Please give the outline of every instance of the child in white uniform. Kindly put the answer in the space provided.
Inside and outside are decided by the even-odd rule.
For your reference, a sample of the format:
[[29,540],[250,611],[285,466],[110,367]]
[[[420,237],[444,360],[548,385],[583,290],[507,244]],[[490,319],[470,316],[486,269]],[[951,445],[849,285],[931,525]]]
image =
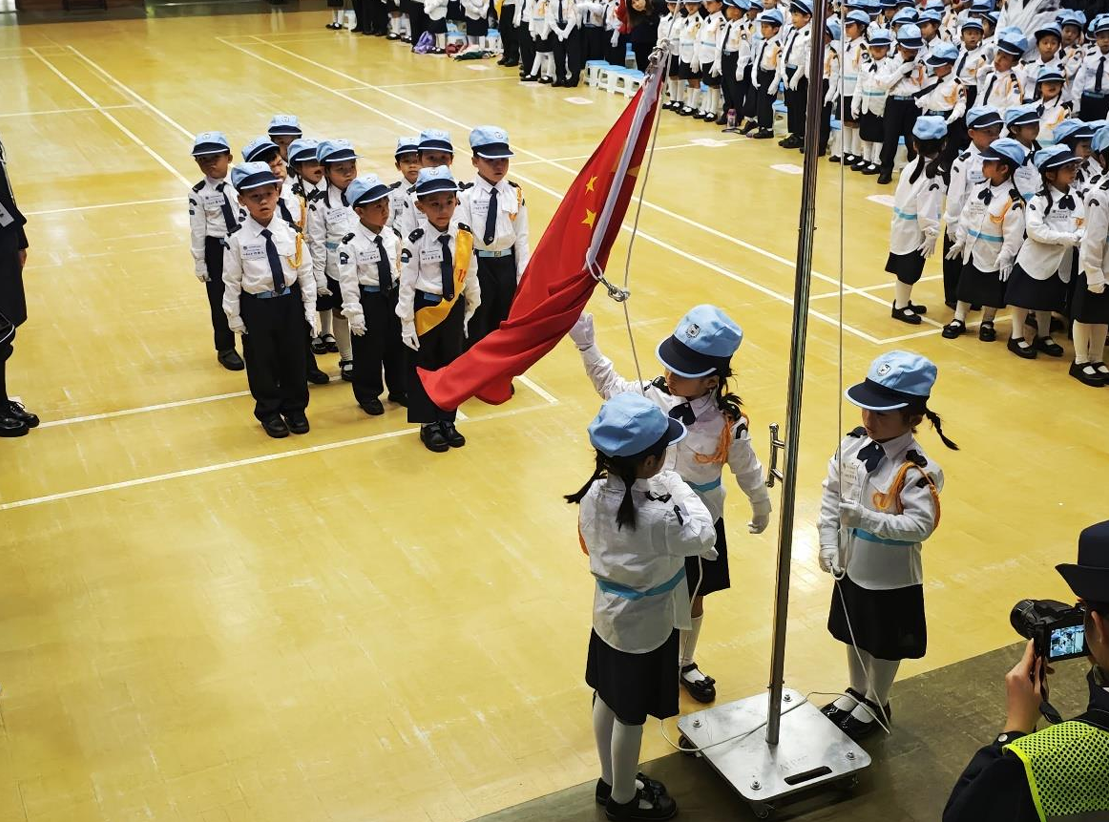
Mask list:
[[578,530],[596,585],[585,682],[594,690],[593,727],[602,770],[594,795],[610,820],[670,819],[678,809],[662,784],[637,773],[643,729],[648,714],[663,720],[678,713],[678,688],[674,670],[678,655],[679,629],[689,625],[689,599],[685,579],[687,562],[692,558],[715,559],[715,531],[707,507],[675,471],[664,469],[669,446],[684,439],[686,428],[638,393],[621,393],[606,401],[589,427],[590,441],[596,451],[596,468],[581,490],[566,497],[568,502],[580,504]]
[[862,426],[849,433],[829,463],[819,518],[820,568],[836,577],[828,624],[829,633],[847,646],[850,686],[845,695],[826,706],[822,712],[857,741],[879,729],[876,717],[889,727],[891,715],[889,694],[901,660],[922,658],[926,652],[927,636],[921,555],[923,542],[933,534],[940,521],[939,493],[944,481],[940,467],[927,458],[913,434],[926,416],[947,448],[958,449],[942,432],[940,417],[926,406],[938,372],[934,364],[922,356],[895,350],[877,358],[871,365],[866,380],[846,390],[847,400],[862,409]]
[[884,114],[889,92],[881,80],[893,58],[889,54],[891,41],[888,32],[883,30],[868,35],[868,50],[852,100],[852,114],[859,122],[859,135],[862,146],[859,158],[852,166],[852,170],[868,175],[880,174],[880,158],[884,136]]
[[714,680],[700,672],[694,657],[703,619],[703,596],[730,587],[726,533],[722,517],[724,497],[721,472],[727,463],[752,506],[751,533],[761,533],[769,523],[771,504],[760,464],[751,445],[747,418],[741,413],[738,397],[728,391],[727,380],[731,375],[731,358],[742,340],[742,330],[718,308],[706,304],[692,309],[680,322],[674,335],[661,342],[656,353],[667,374],[644,386],[623,379],[595,343],[592,316],[585,313],[569,334],[581,352],[587,372],[600,396],[607,398],[626,391],[639,391],[674,418],[682,419],[690,429],[690,436],[673,454],[672,467],[691,485],[712,512],[717,533],[716,548],[721,558],[711,565],[702,567],[692,560],[687,567],[688,590],[693,601],[692,626],[682,636],[681,683],[694,698],[704,703],[715,700]]
[[1014,172],[1014,184],[1027,203],[1042,187],[1041,176],[1033,161],[1033,156],[1040,146],[1036,141],[1040,129],[1039,108],[1035,104],[1020,105],[1007,109],[1004,113],[1007,135],[1021,143],[1028,153],[1025,163]]

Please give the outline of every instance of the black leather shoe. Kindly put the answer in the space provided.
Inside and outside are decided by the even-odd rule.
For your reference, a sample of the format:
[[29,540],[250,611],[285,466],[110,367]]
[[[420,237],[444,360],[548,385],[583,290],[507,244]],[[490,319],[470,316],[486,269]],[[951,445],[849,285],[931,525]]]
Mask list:
[[339,351],[336,338],[331,334],[325,334],[320,337],[326,352],[333,353],[337,353]]
[[914,304],[910,301],[909,308],[915,313],[919,315],[926,315],[928,310],[926,306]]
[[1036,349],[1051,357],[1062,357],[1064,353],[1064,349],[1060,345],[1056,343],[1049,337],[1037,337],[1034,345]]
[[944,338],[949,339],[955,339],[964,334],[966,330],[966,326],[964,321],[956,318],[944,327],[941,333]]
[[759,129],[748,135],[752,139],[771,139],[774,135],[772,129]]
[[922,321],[920,316],[907,307],[898,309],[895,305],[891,311],[892,318],[908,324],[919,325]]
[[840,729],[852,739],[857,742],[869,737],[882,729],[876,720],[865,722],[856,719],[849,714],[839,725]]
[[[636,794],[628,803],[620,804],[614,803],[610,797],[606,803],[605,810],[607,819],[617,822],[621,820],[667,820],[673,818],[678,810],[675,801],[666,793],[656,793],[648,789],[637,789]],[[641,801],[647,803],[649,807],[641,808]]]
[[261,422],[262,427],[269,436],[276,439],[287,437],[290,432],[285,420],[278,416],[276,416]]
[[519,66],[519,60],[510,60],[503,63],[504,67],[509,68],[515,67]]
[[387,397],[387,400],[402,407],[407,407],[408,403],[408,399],[406,394],[394,394],[390,393]]
[[451,448],[457,448],[463,447],[466,443],[466,439],[456,428],[453,422],[442,422],[440,426],[445,440]]
[[[657,794],[667,794],[667,790],[664,784],[656,780],[651,779],[641,772],[636,774],[637,788],[641,785],[643,789]],[[611,786],[606,783],[601,779],[598,779],[595,790],[595,800],[598,805],[605,806],[611,794]]]
[[1079,364],[1073,361],[1069,370],[1069,375],[1086,385],[1093,387],[1104,387],[1105,381],[1097,371],[1095,366],[1091,363]]
[[797,149],[803,147],[803,141],[795,135],[791,134],[779,142],[779,146],[789,149]]
[[26,423],[9,415],[9,412],[0,412],[0,437],[5,438],[13,438],[27,435],[30,430]]
[[892,182],[892,171],[883,169],[879,173],[877,182],[881,185],[885,185]]
[[1017,355],[1025,359],[1035,359],[1037,356],[1037,350],[1033,346],[1029,345],[1021,338],[1010,338],[1007,345],[1008,350]]
[[980,324],[978,336],[979,340],[985,342],[992,342],[996,340],[996,331],[992,321],[984,321]]
[[9,412],[3,416],[15,419],[22,422],[29,428],[35,428],[39,426],[40,420],[37,415],[27,411],[25,407],[20,403],[15,401],[9,401]]
[[239,354],[233,349],[219,352],[217,358],[219,363],[226,369],[230,371],[241,371],[245,369],[245,365]]
[[328,375],[317,367],[313,369],[309,369],[307,373],[307,379],[309,383],[320,385],[329,383],[330,379]]
[[716,699],[715,680],[709,677],[693,682],[686,679],[684,674],[690,671],[699,669],[695,662],[680,669],[680,683],[695,700],[702,703],[711,703]]
[[551,84],[552,88],[558,88],[566,86],[566,81],[557,79]]
[[381,402],[377,397],[360,404],[360,406],[365,413],[372,416],[376,416],[384,414],[384,408]]
[[344,381],[351,382],[353,381],[353,361],[349,360],[339,362],[339,364],[341,377]]
[[[821,709],[821,713],[836,725],[841,724],[844,719],[850,715],[851,710],[841,710],[835,706],[835,700]],[[851,688],[847,688],[845,692],[849,697],[855,700],[856,704],[865,701],[865,696]]]
[[429,424],[421,426],[420,438],[427,449],[433,452],[440,453],[445,452],[449,450],[449,446],[444,436],[440,426],[436,424]]
[[539,80],[539,76],[535,75],[528,74],[523,76],[520,78],[521,82],[535,82]]
[[321,355],[327,353],[328,349],[321,337],[313,338],[310,346],[313,353],[317,355]]
[[880,167],[873,163],[869,163],[860,171],[865,176],[869,176],[878,175],[882,173]]
[[539,83],[547,85],[553,85],[554,81],[553,78],[545,76],[539,76]]
[[304,412],[293,412],[283,416],[289,431],[294,434],[301,435],[306,434],[310,431],[310,426],[307,418]]

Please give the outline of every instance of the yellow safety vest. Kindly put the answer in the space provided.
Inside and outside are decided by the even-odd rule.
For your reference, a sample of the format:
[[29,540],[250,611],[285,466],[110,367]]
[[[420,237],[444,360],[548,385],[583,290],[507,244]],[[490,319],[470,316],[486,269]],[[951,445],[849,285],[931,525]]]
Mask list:
[[1004,747],[1022,759],[1032,795],[1040,821],[1092,822],[1109,818],[1109,731],[1078,721],[1068,721],[1021,738]]

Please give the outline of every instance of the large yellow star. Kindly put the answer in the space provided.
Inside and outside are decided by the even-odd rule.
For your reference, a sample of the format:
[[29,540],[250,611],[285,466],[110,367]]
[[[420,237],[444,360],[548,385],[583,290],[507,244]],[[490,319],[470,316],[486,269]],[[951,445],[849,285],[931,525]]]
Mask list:
[[582,223],[591,227],[594,227],[596,216],[596,212],[591,211],[587,207],[586,212],[586,216]]
[[594,184],[598,178],[596,176],[592,176],[588,181],[586,185],[586,191],[590,192],[594,192]]

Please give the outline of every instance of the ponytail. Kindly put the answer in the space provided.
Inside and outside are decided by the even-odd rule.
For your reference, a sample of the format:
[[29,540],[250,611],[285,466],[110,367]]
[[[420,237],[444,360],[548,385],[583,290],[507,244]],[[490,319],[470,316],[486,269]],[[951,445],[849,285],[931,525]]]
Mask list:
[[930,409],[925,408],[924,413],[945,446],[952,450],[959,450],[959,446],[944,434],[942,428],[942,421],[939,415]]
[[943,138],[936,140],[924,140],[917,138],[913,144],[918,155],[916,165],[910,176],[910,183],[915,183],[923,172],[930,179],[938,176],[947,184],[947,170],[943,165],[943,149],[947,140]]
[[595,468],[592,475],[578,491],[572,494],[564,495],[564,499],[571,504],[580,504],[581,501],[595,482],[606,475],[606,467],[604,461],[605,457],[600,451],[596,451],[595,458]]
[[633,531],[636,527],[636,513],[633,492],[633,487],[642,464],[649,457],[661,457],[670,443],[668,435],[664,435],[659,441],[643,452],[627,457],[610,456],[598,450],[595,453],[595,468],[593,474],[577,492],[563,496],[569,504],[580,504],[596,481],[610,477],[617,477],[624,483],[624,494],[617,511],[616,522],[618,531],[627,524]]

